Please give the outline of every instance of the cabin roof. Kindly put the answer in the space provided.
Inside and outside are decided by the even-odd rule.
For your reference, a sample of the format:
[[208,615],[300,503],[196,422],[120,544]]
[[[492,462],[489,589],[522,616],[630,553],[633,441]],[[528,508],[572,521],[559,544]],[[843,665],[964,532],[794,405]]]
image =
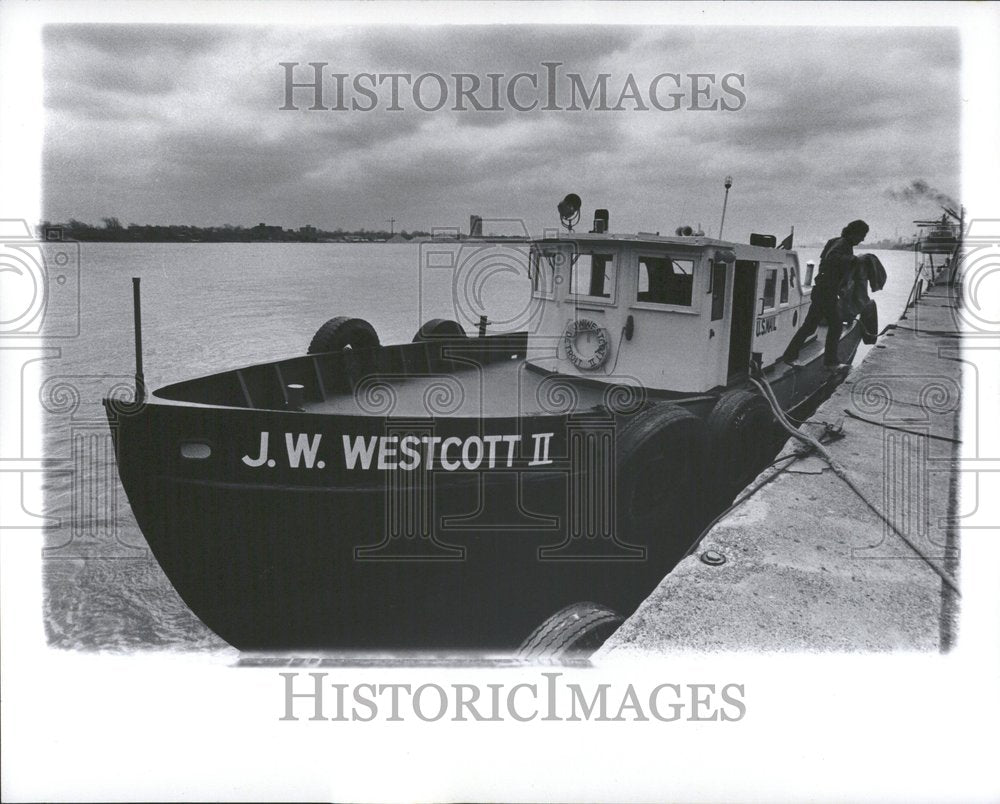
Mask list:
[[644,232],[634,233],[617,233],[561,232],[553,236],[537,238],[532,241],[537,244],[580,243],[596,244],[605,243],[620,245],[635,244],[646,244],[660,246],[674,246],[693,249],[711,247],[732,249],[751,257],[781,261],[782,256],[797,253],[792,250],[753,245],[703,236],[694,236],[662,235]]

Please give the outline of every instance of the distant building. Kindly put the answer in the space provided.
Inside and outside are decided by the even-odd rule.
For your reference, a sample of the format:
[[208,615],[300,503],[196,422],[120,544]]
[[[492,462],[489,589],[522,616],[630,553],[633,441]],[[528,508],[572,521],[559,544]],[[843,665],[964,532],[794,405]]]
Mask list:
[[262,222],[251,230],[252,236],[254,240],[270,241],[283,239],[284,229],[280,226],[272,226]]
[[36,237],[43,240],[55,241],[62,240],[64,236],[64,228],[60,225],[54,225],[44,221],[43,223],[35,227]]

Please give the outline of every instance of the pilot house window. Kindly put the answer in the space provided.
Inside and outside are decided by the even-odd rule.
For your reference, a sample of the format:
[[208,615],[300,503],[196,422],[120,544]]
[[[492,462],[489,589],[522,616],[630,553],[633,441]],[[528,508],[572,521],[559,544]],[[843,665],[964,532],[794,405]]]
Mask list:
[[591,254],[579,254],[573,266],[571,288],[571,294],[605,298],[611,298],[614,285],[614,266],[613,255]]
[[532,251],[529,265],[529,271],[532,287],[532,295],[537,298],[553,298],[553,279],[556,268],[566,257],[561,253],[542,253],[538,251]]
[[694,261],[674,259],[667,257],[652,257],[640,256],[637,301],[661,304],[688,306],[692,305],[693,277]]
[[777,269],[767,269],[765,273],[764,290],[763,288],[764,309],[775,308],[775,298],[777,273]]

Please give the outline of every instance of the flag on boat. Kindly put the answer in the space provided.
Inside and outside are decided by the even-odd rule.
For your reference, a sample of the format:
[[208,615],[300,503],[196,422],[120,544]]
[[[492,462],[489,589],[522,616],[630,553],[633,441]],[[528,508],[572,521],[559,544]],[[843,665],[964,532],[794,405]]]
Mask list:
[[792,227],[790,234],[779,244],[778,248],[787,250],[791,250],[793,246],[794,227]]

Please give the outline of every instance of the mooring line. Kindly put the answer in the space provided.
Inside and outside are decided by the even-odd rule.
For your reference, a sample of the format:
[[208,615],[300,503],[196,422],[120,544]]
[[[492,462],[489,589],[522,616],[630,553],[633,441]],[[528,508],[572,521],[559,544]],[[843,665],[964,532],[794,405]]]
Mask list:
[[883,428],[897,431],[921,437],[933,439],[948,442],[955,444],[961,444],[962,440],[929,433],[923,433],[897,426],[891,425],[861,416],[845,408],[844,413],[851,418]]
[[926,565],[932,569],[957,596],[961,598],[961,593],[956,582],[946,571],[941,568],[912,541],[893,524],[884,513],[868,500],[864,493],[860,490],[819,441],[811,436],[796,429],[788,422],[767,381],[762,374],[755,378],[756,366],[751,364],[750,380],[761,392],[767,400],[779,422],[793,437],[812,447],[826,462],[834,472],[865,504],[873,513],[887,525]]
[[783,461],[788,461],[784,465],[747,490],[709,523],[704,528],[688,549],[684,556],[685,558],[693,553],[715,525],[739,507],[786,470],[795,460],[810,453],[811,449],[783,456],[778,458],[763,468],[761,472],[776,466]]
[[959,331],[929,330],[899,325],[894,325],[893,329],[898,329],[915,332],[928,335],[947,337],[954,337],[958,338],[962,337],[962,333]]

